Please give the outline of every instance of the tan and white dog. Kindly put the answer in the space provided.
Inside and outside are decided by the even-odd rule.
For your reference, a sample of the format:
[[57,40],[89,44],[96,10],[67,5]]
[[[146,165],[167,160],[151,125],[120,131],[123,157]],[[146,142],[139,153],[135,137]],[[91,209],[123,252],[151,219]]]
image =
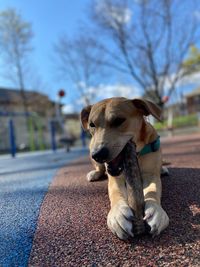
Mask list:
[[84,108],[81,113],[81,120],[83,128],[89,130],[92,136],[90,147],[90,153],[95,169],[87,174],[87,178],[90,182],[98,179],[107,172],[108,178],[108,186],[109,196],[111,204],[111,208],[108,214],[107,223],[110,230],[121,239],[125,240],[133,236],[132,225],[133,214],[127,203],[127,197],[125,177],[123,175],[123,149],[129,140],[135,141],[137,151],[139,154],[138,159],[143,181],[143,188],[145,204],[144,219],[149,226],[151,235],[158,235],[169,225],[169,219],[167,214],[161,206],[161,184],[160,175],[162,168],[162,164],[161,151],[160,147],[143,155],[139,153],[145,146],[152,145],[158,137],[158,135],[154,128],[145,120],[145,116],[152,115],[160,121],[161,112],[160,108],[150,101],[139,99],[135,99],[131,100],[119,97],[115,98],[106,99],[91,106]]

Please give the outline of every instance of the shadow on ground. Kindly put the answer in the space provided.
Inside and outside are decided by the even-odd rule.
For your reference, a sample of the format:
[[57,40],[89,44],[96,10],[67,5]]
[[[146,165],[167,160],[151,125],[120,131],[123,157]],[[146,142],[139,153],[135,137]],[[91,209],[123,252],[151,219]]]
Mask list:
[[188,266],[187,262],[194,265],[199,262],[200,232],[200,196],[199,192],[200,184],[200,169],[186,168],[170,168],[170,176],[162,177],[163,191],[162,205],[167,212],[170,218],[170,225],[161,235],[155,238],[147,235],[134,239],[132,243],[128,242],[124,242],[115,237],[108,229],[106,223],[106,219],[109,208],[109,203],[107,191],[107,181],[102,182],[87,183],[84,176],[81,176],[78,181],[74,180],[63,182],[64,179],[72,179],[68,175],[60,180],[60,186],[56,183],[51,187],[46,197],[41,213],[30,260],[30,264],[39,264],[44,263],[50,266],[57,264],[64,267],[63,261],[70,266],[98,266],[106,266],[110,264],[113,266],[176,266]]
[[[199,191],[200,185],[200,169],[184,168],[169,168],[170,176],[166,176],[162,177],[163,192],[162,195],[162,203],[163,207],[167,212],[170,218],[170,225],[163,235],[166,237],[168,241],[165,245],[180,243],[193,242],[197,239],[200,239],[200,231],[199,227],[200,223],[200,195]],[[87,209],[93,209],[93,203],[92,199],[98,198],[102,195],[107,196],[107,183],[105,176],[102,181],[94,182],[87,185],[89,186],[76,184],[76,182],[70,186],[66,187],[53,187],[49,189],[48,193],[52,195],[61,197],[66,199],[70,197],[74,198],[74,201],[77,201],[77,207],[74,208],[78,210],[78,203],[84,198],[91,199],[91,205],[84,208]],[[44,191],[42,188],[32,189],[24,189],[20,191],[16,191],[11,193],[16,195],[15,198],[27,198],[30,193],[31,197],[33,194],[37,195]],[[76,167],[76,162],[72,164]],[[107,197],[103,201],[108,201]],[[159,236],[158,239],[162,240]],[[82,164],[86,164],[84,161]],[[67,175],[65,179],[68,179]],[[96,188],[95,184],[98,185]]]
[[163,207],[167,212],[170,219],[170,223],[169,227],[166,231],[166,233],[169,237],[168,242],[172,244],[176,244],[177,242],[183,244],[190,242],[195,242],[195,240],[200,240],[200,196],[199,192],[200,184],[200,169],[186,168],[169,168],[170,176],[162,178],[163,191],[162,198],[162,203]]

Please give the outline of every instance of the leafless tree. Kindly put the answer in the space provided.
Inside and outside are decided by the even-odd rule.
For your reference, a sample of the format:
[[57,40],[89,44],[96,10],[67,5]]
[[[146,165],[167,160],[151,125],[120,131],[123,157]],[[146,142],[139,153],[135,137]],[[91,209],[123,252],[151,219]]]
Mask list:
[[85,104],[88,105],[95,96],[95,91],[92,89],[98,85],[99,77],[102,77],[103,73],[105,74],[103,70],[102,65],[99,59],[103,57],[102,52],[98,48],[94,39],[90,39],[90,38],[86,36],[81,35],[77,38],[69,39],[65,36],[59,39],[54,48],[57,61],[56,67],[61,75],[62,78],[71,80],[74,86],[78,91]]
[[183,71],[182,63],[186,56],[191,45],[196,43],[199,32],[199,21],[195,15],[200,5],[199,1],[163,0],[93,0],[91,8],[92,20],[96,26],[95,31],[95,39],[99,49],[106,55],[101,63],[114,69],[127,74],[134,80],[141,89],[143,94],[157,102],[162,108],[163,104],[163,97],[166,95],[170,97],[175,90],[177,83],[183,76],[187,75],[187,71]]
[[25,91],[25,79],[28,67],[28,56],[32,49],[31,44],[31,40],[33,35],[30,23],[24,21],[18,12],[14,9],[8,9],[1,12],[0,15],[0,46],[2,54],[5,77],[10,80],[17,85],[20,89],[24,107],[25,112],[28,111],[27,107]]

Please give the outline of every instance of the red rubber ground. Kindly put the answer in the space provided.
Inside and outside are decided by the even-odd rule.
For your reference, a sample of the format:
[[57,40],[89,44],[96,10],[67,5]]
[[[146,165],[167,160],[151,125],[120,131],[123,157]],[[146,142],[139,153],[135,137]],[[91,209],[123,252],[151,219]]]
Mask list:
[[162,178],[163,188],[163,198],[162,203],[170,218],[170,227],[158,237],[154,238],[148,235],[135,239],[133,243],[123,242],[116,238],[108,229],[106,225],[106,217],[109,210],[109,203],[107,191],[107,180],[91,183],[86,182],[86,174],[91,168],[88,158],[83,158],[72,165],[62,169],[58,172],[51,185],[42,205],[29,263],[29,266],[67,266],[89,266],[93,267],[98,266],[166,266],[178,266],[182,267],[187,266],[200,266],[200,137],[196,135],[186,137],[166,138],[163,142],[163,150],[164,158],[172,163],[169,167],[171,176]]

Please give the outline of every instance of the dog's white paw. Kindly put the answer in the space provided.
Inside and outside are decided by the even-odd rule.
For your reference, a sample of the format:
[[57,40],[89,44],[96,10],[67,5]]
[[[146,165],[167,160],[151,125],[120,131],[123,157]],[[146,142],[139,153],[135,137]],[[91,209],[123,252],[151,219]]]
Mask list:
[[118,202],[115,206],[114,205],[111,209],[108,215],[107,219],[107,223],[108,227],[112,232],[113,234],[117,235],[120,239],[125,240],[127,240],[130,236],[133,237],[132,227],[133,215],[132,211],[131,210],[127,204],[125,202],[121,201],[122,202]]
[[145,204],[145,215],[144,219],[150,227],[151,228],[150,232],[153,236],[158,235],[169,225],[169,218],[167,214],[160,205],[156,203],[151,201],[147,201]]
[[89,182],[98,180],[102,175],[102,172],[94,170],[92,171],[90,171],[87,175],[87,179]]
[[165,176],[169,176],[169,171],[167,167],[163,166],[162,165],[161,171],[161,175]]

